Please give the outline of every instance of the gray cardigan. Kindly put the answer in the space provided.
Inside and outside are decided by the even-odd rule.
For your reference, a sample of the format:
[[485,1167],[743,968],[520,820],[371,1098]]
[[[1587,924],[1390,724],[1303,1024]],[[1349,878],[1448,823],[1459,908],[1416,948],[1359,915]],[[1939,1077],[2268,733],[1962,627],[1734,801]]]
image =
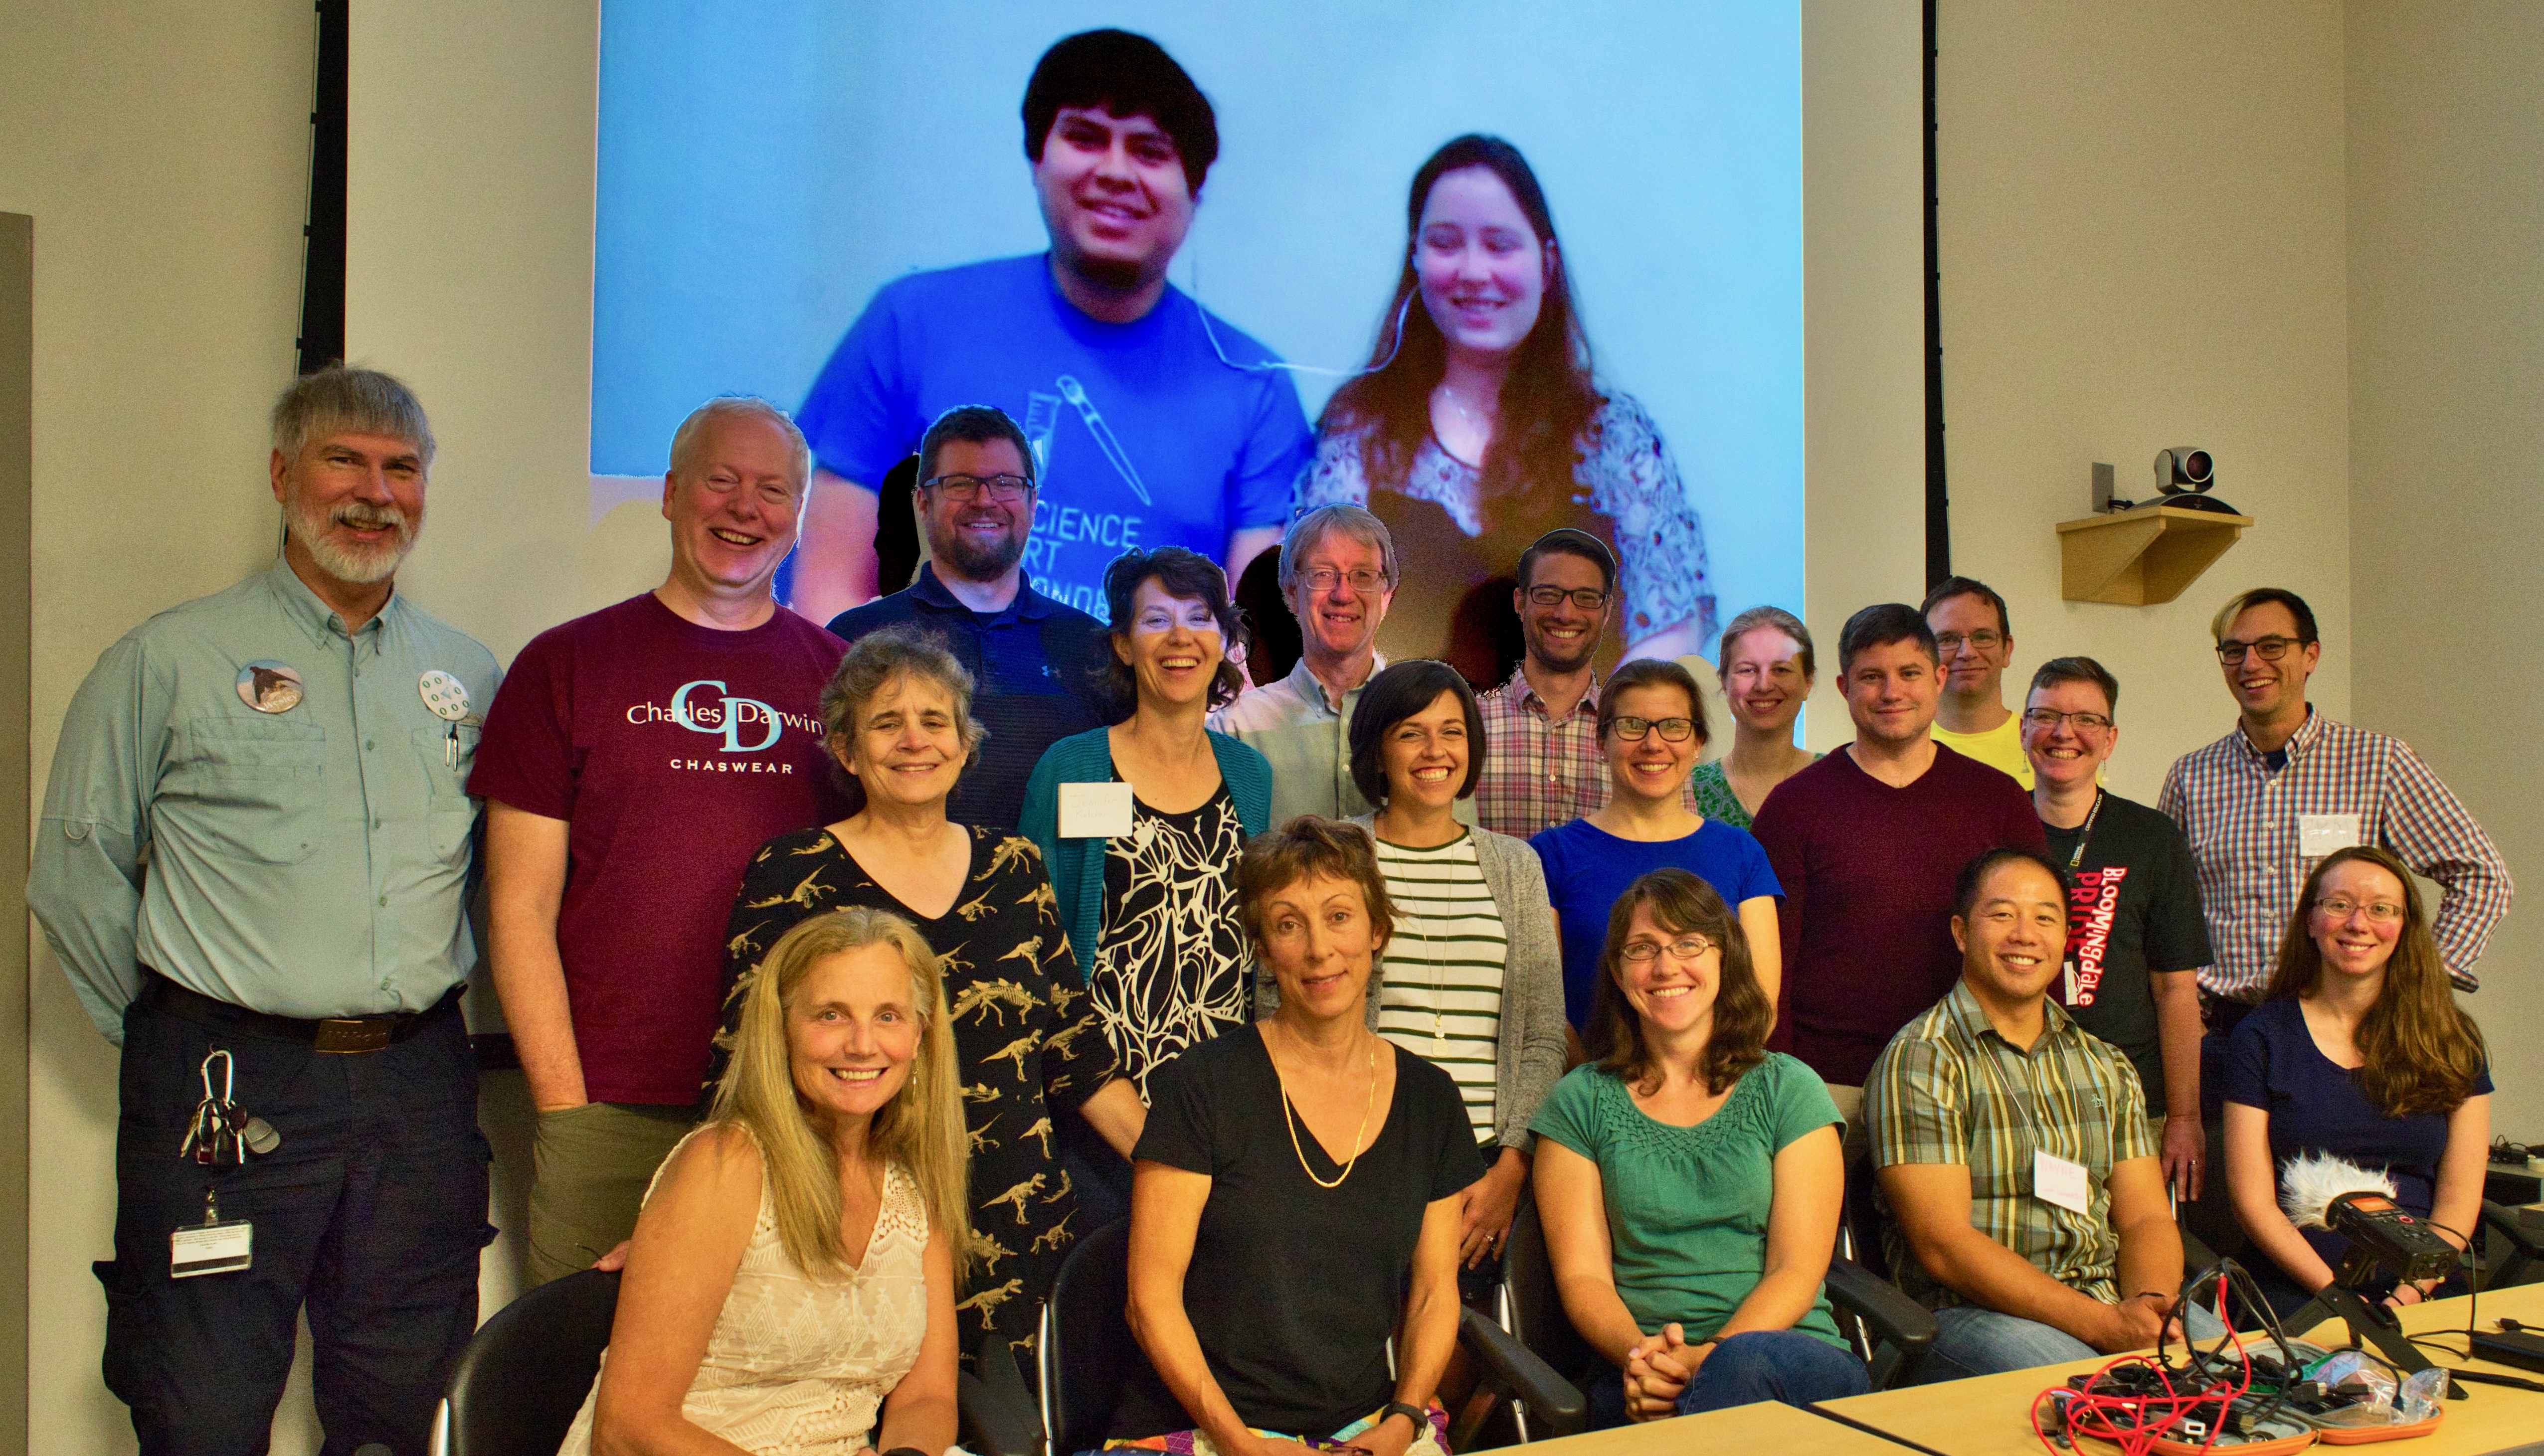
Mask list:
[[[1500,1147],[1533,1152],[1530,1121],[1565,1070],[1566,1046],[1560,949],[1541,862],[1526,841],[1471,825],[1478,863],[1502,921],[1507,945],[1496,1056],[1495,1142]],[[1259,968],[1258,1006],[1268,1016],[1279,1000],[1268,970]],[[1384,972],[1374,969],[1367,997],[1369,1025],[1376,1029]],[[1374,835],[1373,813],[1347,820]]]

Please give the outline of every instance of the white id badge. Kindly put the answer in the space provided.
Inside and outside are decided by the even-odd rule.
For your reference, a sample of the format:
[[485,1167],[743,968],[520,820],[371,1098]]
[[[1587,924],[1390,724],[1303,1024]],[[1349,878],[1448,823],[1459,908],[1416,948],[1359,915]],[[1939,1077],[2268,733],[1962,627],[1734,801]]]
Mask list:
[[2089,1212],[2090,1188],[2085,1166],[2036,1149],[2034,1161],[2034,1194],[2045,1202],[2081,1214]]
[[2340,850],[2357,846],[2360,842],[2360,817],[2357,813],[2298,814],[2299,852],[2301,859],[2320,859]]
[[199,1225],[177,1228],[171,1235],[171,1278],[181,1278],[248,1269],[252,1259],[252,1222],[244,1220],[215,1220]]
[[1059,787],[1059,835],[1063,838],[1114,837],[1133,833],[1133,792],[1127,782],[1063,782]]

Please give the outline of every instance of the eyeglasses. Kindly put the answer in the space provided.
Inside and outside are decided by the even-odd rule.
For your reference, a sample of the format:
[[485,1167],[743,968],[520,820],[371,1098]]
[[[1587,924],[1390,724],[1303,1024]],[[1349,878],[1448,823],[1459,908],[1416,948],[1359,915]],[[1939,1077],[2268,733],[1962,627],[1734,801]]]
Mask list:
[[1355,592],[1364,594],[1374,592],[1387,582],[1382,573],[1363,569],[1346,573],[1330,568],[1313,568],[1295,578],[1309,586],[1312,591],[1320,593],[1330,591],[1340,582],[1347,581]]
[[2316,908],[2335,921],[2343,921],[2351,918],[2358,910],[2365,909],[2369,922],[2382,925],[2395,924],[2403,918],[2405,911],[2402,905],[2389,901],[2359,901],[2337,895],[2316,900]]
[[1631,963],[1642,964],[1652,962],[1665,951],[1678,960],[1693,960],[1717,948],[1715,941],[1703,935],[1689,934],[1675,939],[1665,947],[1648,941],[1631,941],[1623,946],[1619,953],[1622,958]]
[[1034,482],[1021,476],[1002,474],[986,478],[963,474],[949,474],[922,482],[922,488],[937,490],[944,498],[960,503],[970,503],[980,498],[985,490],[994,502],[1001,504],[1017,503],[1034,491]]
[[2077,731],[2108,729],[2113,727],[2113,720],[2105,715],[2089,712],[2062,712],[2043,708],[2027,710],[2023,717],[2027,725],[2044,731],[2053,730],[2063,722],[2071,723]]
[[1531,605],[1543,608],[1552,608],[1561,605],[1567,598],[1576,606],[1585,611],[1603,610],[1609,599],[1609,593],[1602,589],[1585,588],[1567,589],[1549,585],[1529,588],[1525,596]]
[[2248,643],[2230,639],[2221,641],[2216,646],[2216,653],[2222,665],[2233,666],[2241,663],[2249,651],[2265,661],[2275,661],[2281,659],[2291,647],[2303,646],[2300,640],[2281,636],[2266,636]]
[[1968,634],[1950,633],[1936,634],[1936,642],[1939,654],[1947,657],[1955,655],[1964,645],[1982,652],[1994,651],[2006,641],[2003,635],[1995,631],[1982,629]]
[[1657,720],[1629,716],[1619,716],[1610,720],[1609,727],[1617,736],[1629,740],[1641,740],[1650,730],[1657,730],[1664,741],[1685,741],[1693,735],[1695,726],[1692,718],[1676,717]]

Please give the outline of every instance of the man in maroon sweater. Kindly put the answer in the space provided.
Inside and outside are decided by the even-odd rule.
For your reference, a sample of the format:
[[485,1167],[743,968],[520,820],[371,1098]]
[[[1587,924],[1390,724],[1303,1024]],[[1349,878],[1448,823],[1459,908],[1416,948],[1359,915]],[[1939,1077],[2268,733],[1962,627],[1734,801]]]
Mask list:
[[1857,738],[1786,780],[1771,793],[1753,825],[1783,887],[1784,985],[1771,1046],[1793,1054],[1820,1074],[1852,1125],[1871,1062],[1897,1031],[1948,994],[1960,972],[1960,956],[1950,932],[1955,877],[1963,865],[1988,849],[2015,845],[2045,853],[2045,836],[2027,796],[2011,776],[1935,742],[1930,732],[1942,691],[1936,641],[1922,614],[1906,604],[1866,607],[1848,620],[1839,643],[1841,685]]

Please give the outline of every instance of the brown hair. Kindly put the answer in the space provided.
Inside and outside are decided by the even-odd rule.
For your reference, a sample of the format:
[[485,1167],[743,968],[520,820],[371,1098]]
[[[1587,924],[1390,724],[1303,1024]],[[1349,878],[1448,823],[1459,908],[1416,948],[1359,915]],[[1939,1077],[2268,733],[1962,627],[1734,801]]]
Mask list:
[[1308,813],[1248,842],[1240,859],[1236,877],[1241,924],[1259,955],[1265,948],[1262,917],[1266,901],[1277,892],[1310,878],[1324,876],[1358,883],[1381,950],[1393,931],[1394,913],[1369,833],[1356,825]]
[[1641,1020],[1625,994],[1623,951],[1637,907],[1648,907],[1652,921],[1671,933],[1704,935],[1718,946],[1721,965],[1710,1036],[1699,1068],[1711,1094],[1722,1095],[1749,1069],[1763,1061],[1775,1012],[1756,975],[1746,938],[1735,914],[1710,884],[1684,869],[1665,867],[1639,876],[1616,901],[1611,911],[1585,1040],[1590,1059],[1602,1070],[1646,1093],[1657,1086],[1659,1070],[1643,1038]]
[[1597,708],[1596,738],[1604,746],[1617,712],[1615,704],[1624,691],[1639,687],[1676,686],[1687,695],[1695,741],[1702,746],[1711,740],[1702,694],[1692,674],[1675,660],[1645,657],[1627,660],[1612,671],[1601,688]]
[[2358,1081],[2369,1103],[2391,1116],[2449,1113],[2466,1101],[2489,1062],[2479,1027],[2454,1002],[2449,979],[2407,867],[2391,853],[2374,845],[2344,848],[2323,859],[2309,875],[2282,943],[2265,999],[2293,999],[2316,991],[2323,978],[2322,956],[2307,923],[2327,874],[2342,863],[2363,862],[2387,871],[2401,887],[2404,922],[2386,968],[2383,988],[2354,1031],[2354,1043],[2363,1058]]

